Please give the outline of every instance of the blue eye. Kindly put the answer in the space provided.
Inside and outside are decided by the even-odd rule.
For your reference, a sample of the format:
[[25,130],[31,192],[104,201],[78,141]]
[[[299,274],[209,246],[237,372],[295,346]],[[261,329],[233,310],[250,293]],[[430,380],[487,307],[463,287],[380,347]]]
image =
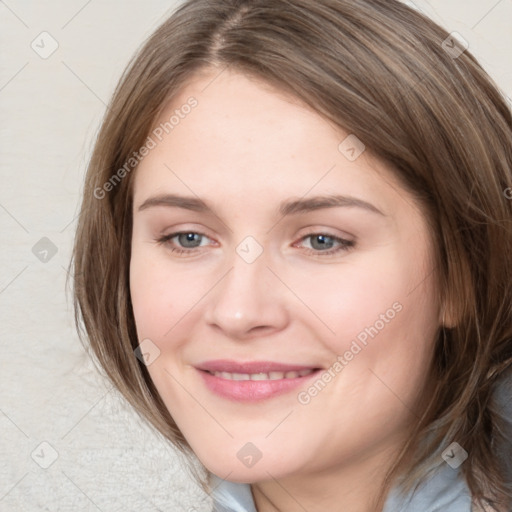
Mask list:
[[[175,252],[179,254],[183,253],[192,252],[197,248],[201,246],[202,239],[209,238],[204,235],[199,233],[193,232],[179,232],[163,236],[156,241],[161,244],[165,244],[169,246],[171,252]],[[176,238],[181,247],[177,247],[170,242]]]
[[[355,246],[355,242],[323,233],[314,233],[304,236],[300,239],[301,241],[309,239],[311,248],[305,248],[309,254],[324,256],[334,255],[343,251],[347,251]],[[202,244],[202,242],[209,239],[206,235],[195,232],[178,232],[163,236],[156,241],[160,244],[168,245],[171,252],[179,254],[193,254],[198,248],[208,244]]]
[[180,244],[187,248],[194,248],[200,246],[203,236],[203,235],[196,233],[182,233],[175,235],[178,239]]
[[319,256],[333,255],[342,251],[346,251],[355,246],[355,242],[326,234],[320,233],[315,233],[304,236],[301,240],[305,240],[310,239],[310,243],[311,249],[307,248],[309,252]]

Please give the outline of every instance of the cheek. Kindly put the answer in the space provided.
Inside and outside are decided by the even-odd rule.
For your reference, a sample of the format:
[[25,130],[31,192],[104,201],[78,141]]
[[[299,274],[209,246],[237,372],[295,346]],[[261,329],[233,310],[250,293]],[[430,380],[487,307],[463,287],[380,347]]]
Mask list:
[[[351,340],[358,339],[363,343],[376,331],[384,331],[400,317],[404,317],[402,311],[415,307],[409,294],[415,273],[418,275],[418,269],[409,268],[408,262],[400,262],[393,254],[387,255],[383,253],[379,259],[368,258],[367,261],[360,260],[355,264],[348,263],[339,265],[335,270],[328,265],[315,269],[315,273],[289,274],[286,281],[317,319],[318,333],[336,354],[342,353],[349,348]],[[308,318],[314,318],[305,310]]]
[[187,286],[187,275],[175,271],[171,273],[168,265],[163,260],[153,257],[150,251],[146,251],[136,246],[132,252],[132,256],[130,264],[130,290],[133,309],[139,339],[150,338],[157,344],[186,312],[186,305],[193,299],[196,294],[193,286]]
[[[425,252],[403,256],[403,251],[391,249],[380,253],[378,259],[359,260],[357,265],[341,265],[338,272],[334,272],[326,266],[317,270],[312,280],[296,279],[293,285],[295,293],[304,299],[323,325],[317,321],[319,337],[332,355],[331,368],[335,377],[336,385],[332,386],[333,396],[353,396],[360,401],[355,390],[359,390],[374,405],[387,395],[392,395],[391,389],[409,403],[413,403],[417,393],[421,388],[430,363],[437,326],[438,306],[436,302],[430,263]],[[333,369],[336,360],[340,363]],[[337,377],[343,373],[343,379]]]

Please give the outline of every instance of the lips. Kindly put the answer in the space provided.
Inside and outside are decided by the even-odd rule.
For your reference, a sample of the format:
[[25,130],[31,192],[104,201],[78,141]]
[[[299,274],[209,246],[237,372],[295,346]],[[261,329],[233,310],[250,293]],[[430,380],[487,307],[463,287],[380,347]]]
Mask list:
[[238,401],[258,401],[270,398],[283,393],[288,392],[299,386],[319,371],[318,367],[302,365],[295,365],[265,361],[238,362],[230,360],[215,360],[202,363],[196,366],[208,388],[216,394],[226,398]]

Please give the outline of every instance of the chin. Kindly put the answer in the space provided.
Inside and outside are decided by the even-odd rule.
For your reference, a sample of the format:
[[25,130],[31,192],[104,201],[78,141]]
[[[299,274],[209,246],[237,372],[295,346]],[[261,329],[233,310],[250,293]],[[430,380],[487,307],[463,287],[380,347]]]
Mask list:
[[235,457],[226,457],[220,458],[216,455],[210,459],[199,458],[208,471],[226,480],[237,483],[253,483],[275,479],[283,478],[296,472],[299,468],[290,463],[281,459],[276,460],[266,459],[263,454],[260,459],[246,460],[244,463],[244,453],[239,458],[235,452]]

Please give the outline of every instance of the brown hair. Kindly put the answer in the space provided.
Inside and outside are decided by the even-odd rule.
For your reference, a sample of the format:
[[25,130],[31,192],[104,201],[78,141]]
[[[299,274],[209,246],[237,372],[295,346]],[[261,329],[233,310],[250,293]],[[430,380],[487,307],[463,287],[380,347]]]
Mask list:
[[97,193],[144,143],[159,112],[198,70],[230,68],[259,78],[295,96],[336,125],[357,137],[376,155],[391,164],[402,183],[426,210],[435,243],[439,300],[455,325],[439,329],[430,377],[430,389],[423,394],[422,411],[411,436],[388,476],[386,490],[404,474],[404,490],[410,489],[440,462],[441,451],[456,440],[470,455],[461,467],[475,501],[500,507],[512,505],[512,478],[506,476],[505,457],[499,455],[506,442],[507,424],[494,393],[512,363],[512,203],[503,192],[512,186],[512,114],[494,84],[467,49],[459,55],[448,50],[456,44],[438,24],[394,0],[188,0],[150,37],[123,75],[105,116],[88,168],[72,261],[75,284],[76,323],[82,339],[87,338],[101,367],[133,407],[169,440],[188,453],[188,445],[162,401],[144,365],[133,355],[138,343],[129,292],[132,190],[133,172],[127,171],[107,193]]

